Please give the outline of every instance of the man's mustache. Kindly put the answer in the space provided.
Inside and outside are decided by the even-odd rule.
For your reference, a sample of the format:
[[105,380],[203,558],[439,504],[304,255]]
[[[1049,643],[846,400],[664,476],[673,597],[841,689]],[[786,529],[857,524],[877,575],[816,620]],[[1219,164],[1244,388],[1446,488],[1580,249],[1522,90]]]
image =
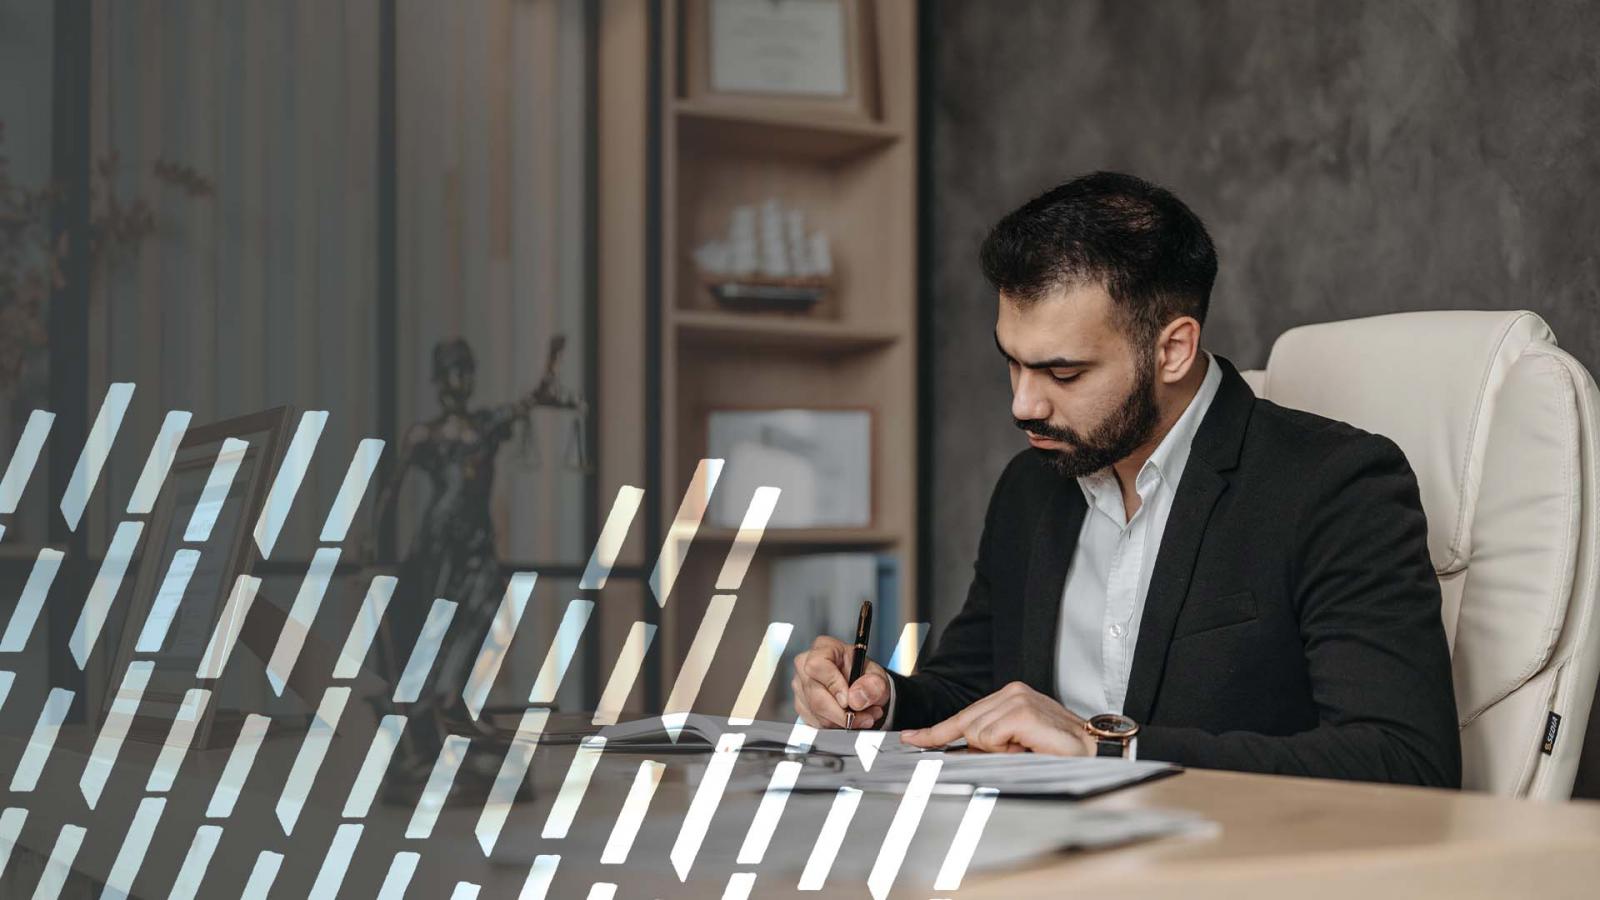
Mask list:
[[1072,445],[1081,445],[1082,441],[1076,433],[1071,430],[1055,426],[1044,420],[1023,420],[1017,419],[1013,421],[1019,429],[1032,433],[1042,438]]

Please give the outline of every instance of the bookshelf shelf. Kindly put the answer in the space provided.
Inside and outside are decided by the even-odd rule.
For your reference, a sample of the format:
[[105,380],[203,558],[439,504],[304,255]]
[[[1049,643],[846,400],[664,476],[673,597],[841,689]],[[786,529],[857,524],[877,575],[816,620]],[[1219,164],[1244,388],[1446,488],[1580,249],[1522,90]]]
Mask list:
[[904,138],[901,130],[879,122],[831,117],[765,109],[758,105],[735,105],[678,100],[672,105],[679,123],[679,137],[690,145],[713,144],[730,151],[753,155],[773,155],[825,162],[838,161],[877,151]]
[[[899,532],[884,529],[862,528],[829,528],[799,529],[767,528],[763,534],[761,543],[763,547],[770,545],[810,549],[839,547],[882,548],[898,544],[904,538]],[[713,543],[730,543],[735,537],[738,529],[720,528],[702,528],[696,538]]]
[[780,349],[822,353],[846,353],[864,351],[893,344],[904,336],[896,329],[863,327],[803,316],[788,317],[766,314],[726,313],[690,310],[676,312],[673,321],[681,340],[687,344],[705,346],[728,345],[747,348]]

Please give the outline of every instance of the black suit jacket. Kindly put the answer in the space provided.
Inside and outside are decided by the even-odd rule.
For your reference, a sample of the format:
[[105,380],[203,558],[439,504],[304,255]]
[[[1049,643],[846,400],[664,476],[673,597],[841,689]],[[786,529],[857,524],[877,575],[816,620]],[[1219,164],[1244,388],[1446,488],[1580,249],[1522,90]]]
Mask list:
[[[1138,755],[1198,767],[1447,786],[1460,784],[1459,732],[1438,587],[1426,549],[1426,525],[1414,474],[1394,442],[1342,423],[1257,399],[1228,360],[1213,356],[1223,373],[1220,388],[1198,429],[1162,536],[1137,637],[1124,713],[1142,724]],[[895,728],[929,726],[1014,680],[1053,696],[1057,629],[1064,584],[1087,504],[1075,480],[1054,473],[1032,447],[1011,460],[993,491],[967,600],[917,674],[896,677]]]

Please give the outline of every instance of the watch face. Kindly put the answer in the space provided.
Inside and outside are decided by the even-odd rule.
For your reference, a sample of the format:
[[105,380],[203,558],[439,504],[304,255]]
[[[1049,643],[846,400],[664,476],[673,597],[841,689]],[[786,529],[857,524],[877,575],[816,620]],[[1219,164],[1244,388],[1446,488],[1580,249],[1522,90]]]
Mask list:
[[1127,716],[1115,714],[1102,714],[1095,716],[1088,720],[1091,727],[1100,732],[1115,736],[1131,735],[1137,732],[1138,726],[1136,722]]

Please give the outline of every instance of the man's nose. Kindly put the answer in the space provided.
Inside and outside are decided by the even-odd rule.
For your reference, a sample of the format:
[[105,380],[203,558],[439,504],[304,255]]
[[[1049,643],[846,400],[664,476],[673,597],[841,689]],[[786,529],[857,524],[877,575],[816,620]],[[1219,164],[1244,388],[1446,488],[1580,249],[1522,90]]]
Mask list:
[[1025,421],[1046,420],[1050,419],[1050,407],[1039,387],[1038,380],[1031,371],[1024,370],[1017,380],[1013,392],[1013,401],[1011,411],[1014,418]]

